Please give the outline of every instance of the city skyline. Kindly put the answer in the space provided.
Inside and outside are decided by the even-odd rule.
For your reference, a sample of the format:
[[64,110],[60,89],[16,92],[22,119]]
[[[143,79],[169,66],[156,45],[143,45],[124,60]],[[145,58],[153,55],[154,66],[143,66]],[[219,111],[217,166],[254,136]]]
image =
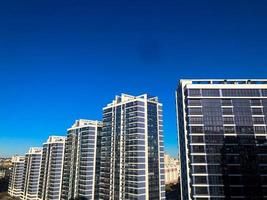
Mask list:
[[[22,169],[19,161],[19,157],[12,157],[12,177],[9,182],[9,195],[17,197],[20,192],[20,198],[24,200],[37,199],[96,199],[104,200],[125,199],[136,199],[140,200],[157,199],[165,199],[165,179],[163,121],[162,112],[162,106],[157,97],[145,94],[138,96],[134,96],[126,94],[118,96],[103,108],[103,116],[102,121],[97,121],[82,119],[76,120],[72,126],[68,128],[66,136],[49,136],[47,142],[43,143],[43,147],[31,147],[25,155],[25,160]],[[22,177],[22,184],[19,183]]]
[[164,129],[166,152],[176,157],[178,153],[175,105],[175,90],[179,79],[210,78],[265,78],[267,73],[267,56],[266,45],[267,3],[237,1],[231,2],[224,2],[197,1],[185,2],[178,0],[165,1],[161,0],[152,1],[148,0],[140,0],[129,2],[117,0],[111,2],[106,0],[94,1],[76,1],[36,2],[32,1],[22,2],[14,0],[16,2],[2,2],[0,9],[0,17],[4,19],[0,23],[3,28],[0,32],[0,122],[0,156],[22,155],[31,146],[40,146],[49,135],[65,135],[68,125],[77,119],[87,119],[100,120],[103,106],[113,97],[122,93],[137,95],[145,93],[158,96],[163,105]]

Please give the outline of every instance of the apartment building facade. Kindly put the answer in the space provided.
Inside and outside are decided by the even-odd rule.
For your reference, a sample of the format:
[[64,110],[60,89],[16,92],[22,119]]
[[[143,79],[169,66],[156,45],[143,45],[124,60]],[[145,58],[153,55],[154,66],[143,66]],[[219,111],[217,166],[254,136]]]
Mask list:
[[25,159],[24,167],[23,180],[21,198],[23,200],[36,200],[38,197],[38,189],[40,172],[41,164],[42,152],[42,148],[40,147],[31,147],[27,153],[26,152]]
[[42,158],[41,165],[39,181],[38,199],[43,200],[60,200],[61,190],[62,177],[63,167],[64,153],[65,141],[65,137],[61,136],[50,136],[47,141],[47,142],[43,144]]
[[82,120],[76,120],[72,127],[68,129],[67,138],[66,138],[64,159],[63,170],[63,174],[61,195],[61,199],[66,199],[66,200],[78,198],[81,199],[97,199],[98,189],[99,171],[100,167],[99,162],[100,157],[98,149],[99,141],[102,138],[100,137],[102,126],[102,122],[89,120],[80,119]]
[[23,177],[24,169],[25,157],[21,156],[13,156],[11,160],[12,164],[12,167],[9,182],[8,190],[8,194],[13,197],[19,198],[21,195],[23,183]]
[[114,200],[118,199],[123,200],[130,199],[137,200],[160,199],[165,199],[164,155],[163,133],[162,112],[162,106],[157,97],[150,97],[146,94],[138,96],[134,96],[124,94],[116,97],[114,101],[103,108],[103,124],[101,144],[100,180],[99,199],[104,200]]
[[263,199],[267,198],[267,144],[266,131],[267,109],[267,80],[245,80],[181,80],[178,87],[176,95],[177,107],[177,119],[179,126],[179,150],[181,166],[181,195],[183,200],[224,199]]

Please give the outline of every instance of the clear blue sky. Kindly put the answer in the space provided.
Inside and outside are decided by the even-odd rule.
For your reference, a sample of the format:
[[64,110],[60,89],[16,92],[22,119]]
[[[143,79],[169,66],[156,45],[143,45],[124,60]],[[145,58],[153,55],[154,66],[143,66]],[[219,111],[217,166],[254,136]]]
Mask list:
[[177,155],[177,138],[175,114],[175,89],[180,78],[267,78],[267,6],[266,1],[219,1],[139,0],[130,1],[124,0],[67,0],[61,1],[11,0],[1,2],[0,13],[0,156],[9,156],[16,153],[21,155],[31,146],[40,146],[50,134],[64,135],[75,119],[83,118],[94,119],[101,119],[103,106],[112,101],[115,95],[122,93],[137,95],[144,93],[158,96],[164,105],[164,126],[166,151],[173,155]]

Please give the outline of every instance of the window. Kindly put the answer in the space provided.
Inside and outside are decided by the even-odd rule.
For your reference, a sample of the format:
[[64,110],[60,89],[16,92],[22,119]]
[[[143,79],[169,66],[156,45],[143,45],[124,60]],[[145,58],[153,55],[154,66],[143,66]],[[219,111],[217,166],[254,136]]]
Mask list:
[[209,183],[210,185],[214,185],[223,184],[222,176],[211,175],[209,176],[208,177]]
[[204,137],[202,136],[191,136],[191,142],[194,143],[204,143]]
[[213,97],[217,96],[220,96],[220,92],[219,89],[202,89],[202,96],[215,96]]
[[194,176],[193,178],[194,184],[207,184],[207,177],[205,176]]
[[207,187],[194,187],[194,194],[197,195],[207,195],[208,194],[208,190]]
[[263,89],[261,90],[262,92],[262,96],[267,96],[267,89]]
[[222,99],[222,106],[232,106],[232,102],[231,99]]
[[252,117],[250,116],[235,116],[235,121],[237,126],[246,126],[251,125],[252,127]]
[[221,163],[221,156],[207,155],[207,162],[210,164],[217,164]]
[[196,155],[192,156],[193,158],[193,163],[205,163],[206,161],[206,159],[204,155]]
[[252,115],[263,115],[263,113],[262,108],[252,108]]
[[251,106],[261,106],[261,100],[257,99],[252,99],[251,102]]
[[253,134],[254,132],[253,126],[237,126],[236,129],[237,133],[244,134]]
[[189,89],[187,90],[188,92],[188,96],[201,96],[200,89]]
[[223,125],[223,121],[221,116],[207,116],[205,115],[203,119],[205,125],[216,126],[218,126]]
[[223,120],[224,124],[234,124],[234,117],[223,117]]
[[254,129],[255,133],[262,134],[266,133],[265,132],[265,126],[254,126]]
[[205,134],[223,134],[223,126],[205,126],[204,129]]
[[250,100],[246,99],[234,99],[232,100],[233,106],[238,107],[250,107]]
[[260,96],[260,94],[259,89],[222,89],[222,95],[225,96],[231,96],[235,97],[240,96],[246,96],[244,97],[251,96]]
[[264,117],[253,117],[253,123],[256,124],[265,124]]
[[188,108],[188,111],[189,115],[202,115],[202,113],[201,108]]
[[231,108],[222,108],[223,115],[233,115],[233,109]]
[[203,133],[203,127],[201,126],[191,126],[190,128],[190,132],[193,133]]
[[189,117],[189,123],[192,124],[203,124],[203,122],[202,117]]
[[202,145],[195,145],[191,146],[191,149],[192,153],[204,153],[205,151],[204,146]]
[[[209,187],[210,193],[210,195],[219,196],[224,195],[224,188],[221,186],[211,186]],[[222,198],[217,198],[220,199]]]
[[201,100],[199,99],[189,99],[188,101],[188,105],[191,106],[201,106]]
[[218,144],[223,143],[223,139],[224,139],[223,135],[205,135],[205,142],[209,144],[215,144],[220,143]]
[[222,173],[222,170],[220,165],[210,165],[206,166],[208,167],[208,173],[211,174],[215,174]]
[[206,166],[200,165],[194,165],[193,168],[193,173],[207,173],[206,168]]
[[211,153],[216,154],[221,153],[222,146],[220,145],[206,145],[206,151],[207,153]]

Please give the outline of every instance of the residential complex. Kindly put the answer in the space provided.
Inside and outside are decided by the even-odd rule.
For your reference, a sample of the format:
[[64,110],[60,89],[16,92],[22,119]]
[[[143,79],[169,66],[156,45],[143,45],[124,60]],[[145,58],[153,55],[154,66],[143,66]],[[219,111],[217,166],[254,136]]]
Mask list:
[[10,196],[19,198],[21,194],[23,186],[23,180],[24,166],[25,158],[21,156],[13,156],[11,160],[12,164],[12,170],[10,176],[9,183],[8,192]]
[[43,144],[42,158],[41,165],[39,181],[39,184],[38,199],[43,200],[60,200],[61,190],[62,175],[63,169],[64,149],[65,141],[65,137],[59,136],[50,136],[47,141],[47,142]]
[[161,199],[165,199],[164,163],[163,127],[162,126],[162,104],[158,102],[158,97],[150,97],[146,94],[139,96],[132,96],[124,94],[116,97],[114,101],[103,108],[103,124],[101,144],[100,180],[99,199],[104,200],[131,199],[136,200]]
[[29,149],[28,153],[26,153],[25,158],[24,169],[22,187],[23,188],[22,191],[21,196],[22,200],[35,200],[37,199],[40,171],[42,152],[42,148],[37,147],[33,147]]
[[165,184],[174,184],[178,183],[179,179],[179,177],[180,171],[179,173],[180,165],[179,160],[170,156],[166,154],[165,154],[164,158],[165,172]]
[[263,199],[267,198],[267,150],[266,131],[267,109],[267,80],[181,80],[177,90],[177,109],[179,129],[179,139],[181,170],[181,194],[183,200],[222,199]]
[[62,190],[61,199],[85,198],[89,200],[93,199],[97,196],[98,192],[98,185],[100,165],[99,166],[100,157],[99,152],[97,149],[100,142],[101,137],[100,137],[102,126],[102,122],[89,120],[85,120],[81,119],[76,121],[71,128],[68,129],[68,132],[65,145],[65,150],[63,172]]
[[[106,200],[152,200],[156,199],[161,200],[165,199],[165,177],[163,133],[162,106],[157,97],[150,97],[146,94],[139,96],[132,96],[124,94],[120,96],[116,96],[115,100],[103,108],[103,122],[83,119],[77,120],[67,131],[67,136],[50,136],[42,148],[32,147],[24,157],[17,157],[13,158],[12,177],[9,184],[9,193],[11,196],[18,197],[23,200],[57,200],[84,199],[91,200],[95,199]],[[178,174],[174,172],[168,178]]]

